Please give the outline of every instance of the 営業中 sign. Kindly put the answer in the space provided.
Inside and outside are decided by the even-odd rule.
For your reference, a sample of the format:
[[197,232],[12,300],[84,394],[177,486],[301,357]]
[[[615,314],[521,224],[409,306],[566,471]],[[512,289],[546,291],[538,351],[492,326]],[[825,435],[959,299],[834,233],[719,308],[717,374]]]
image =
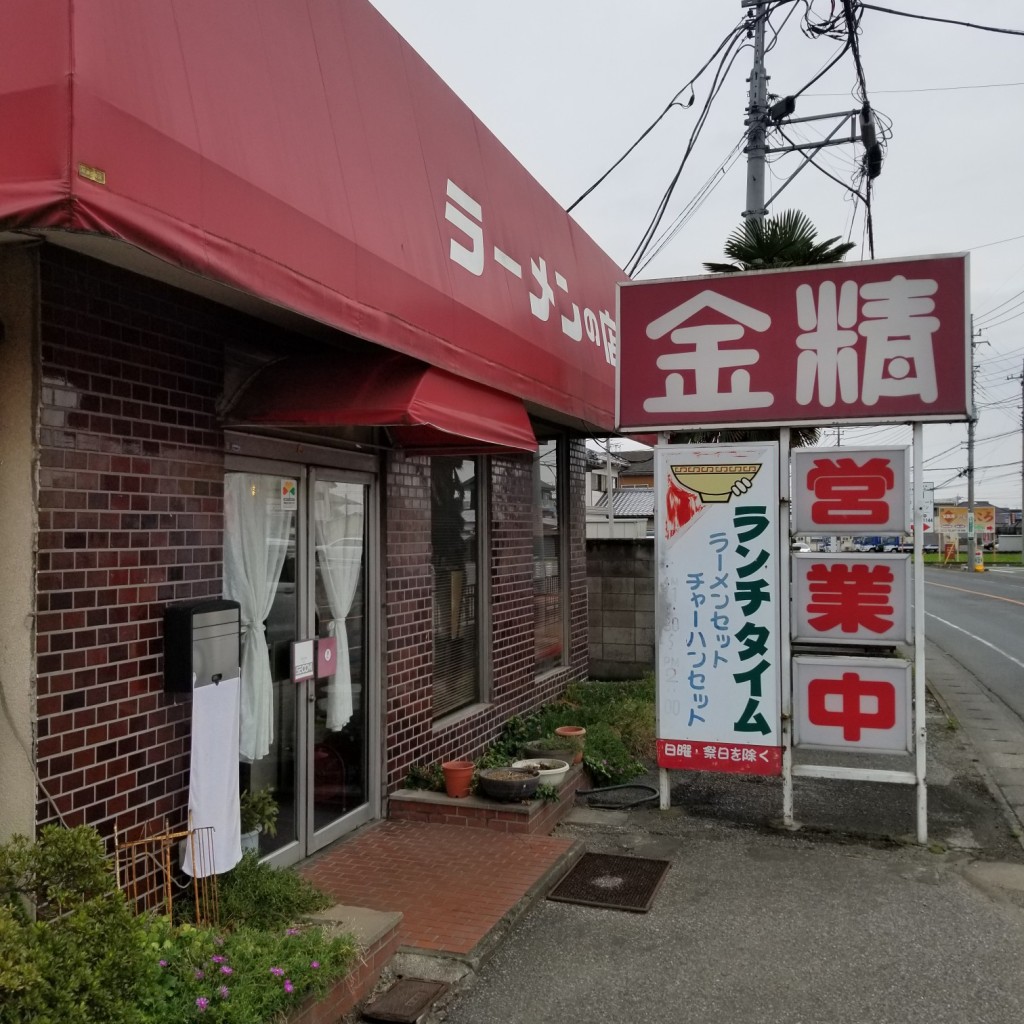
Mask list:
[[881,644],[910,643],[911,637],[909,554],[795,554],[792,559],[791,589],[792,601],[791,630],[793,639],[804,642],[826,641],[830,643]]
[[910,752],[913,748],[911,721],[911,668],[908,662],[897,659],[873,658],[838,658],[797,656],[793,658],[794,743],[797,747],[854,749],[864,753]]
[[818,533],[852,535],[903,534],[911,524],[909,451],[906,447],[860,448],[825,448],[797,448],[792,453],[792,528],[794,533]]

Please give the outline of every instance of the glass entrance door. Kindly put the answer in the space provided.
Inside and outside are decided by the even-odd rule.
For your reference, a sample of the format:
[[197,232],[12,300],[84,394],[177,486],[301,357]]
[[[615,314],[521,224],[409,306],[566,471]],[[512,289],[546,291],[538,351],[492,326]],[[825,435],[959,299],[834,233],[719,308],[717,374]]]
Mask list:
[[350,476],[317,471],[312,478],[311,527],[314,628],[317,637],[335,640],[334,672],[307,684],[309,758],[308,767],[309,850],[318,849],[372,816],[370,803],[376,780],[371,777],[371,723],[377,719],[371,717],[374,631],[367,594],[374,535],[370,485]]
[[[240,601],[243,621],[241,751],[240,784],[254,793],[269,789],[280,810],[275,835],[264,829],[256,839],[259,853],[283,864],[297,861],[372,817],[378,790],[379,735],[370,726],[377,720],[376,631],[368,595],[377,544],[374,479],[368,475],[284,465],[270,467],[254,464],[260,471],[228,472],[225,477],[225,596]],[[296,683],[292,681],[292,643],[315,637],[334,638],[335,654],[322,678]]]

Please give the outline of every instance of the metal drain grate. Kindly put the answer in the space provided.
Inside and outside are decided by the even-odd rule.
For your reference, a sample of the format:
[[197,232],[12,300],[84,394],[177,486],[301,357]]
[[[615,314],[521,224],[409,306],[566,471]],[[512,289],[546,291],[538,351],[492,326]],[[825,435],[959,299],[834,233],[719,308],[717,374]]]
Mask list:
[[361,1013],[364,1019],[402,1024],[415,1024],[441,995],[445,992],[447,985],[443,983],[405,977],[400,979],[383,995],[366,1006]]
[[670,862],[665,860],[588,853],[584,855],[547,897],[552,900],[642,913],[648,911]]

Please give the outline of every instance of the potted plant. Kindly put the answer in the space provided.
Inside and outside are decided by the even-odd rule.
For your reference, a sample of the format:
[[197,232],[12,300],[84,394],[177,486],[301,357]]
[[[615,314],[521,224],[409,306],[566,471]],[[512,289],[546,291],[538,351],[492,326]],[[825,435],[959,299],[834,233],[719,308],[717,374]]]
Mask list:
[[537,770],[541,784],[556,787],[562,783],[570,767],[570,763],[561,758],[544,757],[519,760],[512,763],[511,768],[523,768]]
[[279,812],[279,806],[273,795],[273,789],[269,785],[259,789],[243,791],[240,797],[240,812],[241,840],[243,853],[249,850],[258,850],[259,834],[263,832],[270,836],[276,836],[276,825]]
[[524,757],[531,759],[539,758],[564,761],[571,765],[576,763],[578,754],[582,758],[583,743],[578,739],[573,737],[555,736],[546,736],[526,742],[523,748]]
[[477,775],[478,786],[483,795],[494,800],[509,802],[531,799],[540,785],[540,774],[536,769],[528,768],[499,767],[481,770]]
[[586,734],[586,728],[576,725],[564,725],[556,728],[555,733],[556,737],[572,740],[579,744],[574,760],[570,763],[580,763],[583,759],[583,750]]
[[454,760],[442,762],[442,768],[446,793],[449,797],[462,798],[470,795],[475,768],[474,762],[466,760]]

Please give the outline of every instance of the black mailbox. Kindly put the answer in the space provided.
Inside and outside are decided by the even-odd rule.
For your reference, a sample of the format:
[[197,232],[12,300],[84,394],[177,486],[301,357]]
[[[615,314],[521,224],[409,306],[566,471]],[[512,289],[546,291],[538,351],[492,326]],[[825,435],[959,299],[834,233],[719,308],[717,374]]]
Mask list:
[[165,692],[192,693],[193,688],[240,676],[240,605],[235,601],[214,599],[195,603],[169,606],[165,609],[164,626],[165,654]]

